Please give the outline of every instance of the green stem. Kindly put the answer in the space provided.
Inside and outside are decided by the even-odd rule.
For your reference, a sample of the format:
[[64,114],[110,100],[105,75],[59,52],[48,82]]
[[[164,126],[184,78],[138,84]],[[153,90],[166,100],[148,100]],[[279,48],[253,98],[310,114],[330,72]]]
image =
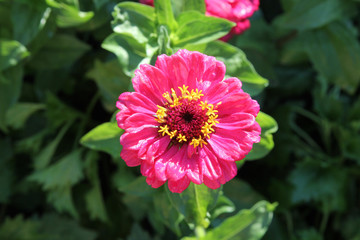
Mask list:
[[288,211],[285,211],[284,213],[286,220],[286,224],[288,232],[290,238],[288,239],[293,239],[293,233],[294,227],[293,229],[293,224],[292,220],[291,215]]
[[330,214],[328,209],[326,209],[322,218],[321,225],[320,223],[320,228],[319,230],[322,236],[325,232],[326,228],[329,217]]
[[204,238],[206,234],[206,231],[204,227],[200,226],[196,226],[195,229],[195,234],[198,240],[199,239]]
[[85,116],[82,120],[79,125],[78,131],[77,131],[73,147],[74,149],[77,147],[77,143],[78,145],[80,139],[84,133],[86,125],[94,108],[96,103],[100,97],[100,93],[98,91],[91,100],[86,110],[85,115]]

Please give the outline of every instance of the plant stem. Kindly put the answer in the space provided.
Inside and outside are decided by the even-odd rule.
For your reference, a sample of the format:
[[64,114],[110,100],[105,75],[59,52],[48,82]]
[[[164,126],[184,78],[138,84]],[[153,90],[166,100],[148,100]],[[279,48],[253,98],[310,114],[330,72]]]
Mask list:
[[327,224],[329,217],[330,213],[329,215],[329,211],[330,210],[326,209],[322,218],[322,220],[320,226],[319,233],[320,231],[321,235],[323,235],[326,229]]
[[195,234],[197,238],[197,239],[201,239],[201,238],[205,237],[206,233],[206,231],[204,227],[200,226],[196,226],[195,229]]
[[100,97],[100,95],[98,91],[93,97],[90,102],[86,110],[85,115],[85,116],[82,120],[79,125],[78,131],[77,131],[73,147],[75,149],[77,146],[81,137],[84,133],[86,125],[94,108],[96,103]]

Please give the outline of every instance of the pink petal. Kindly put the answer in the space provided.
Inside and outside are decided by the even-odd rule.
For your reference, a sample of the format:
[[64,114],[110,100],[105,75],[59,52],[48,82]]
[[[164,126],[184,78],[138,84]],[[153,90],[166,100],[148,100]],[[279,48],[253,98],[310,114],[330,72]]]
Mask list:
[[[213,57],[207,56],[198,52],[191,52],[185,49],[181,49],[175,54],[171,56],[161,55],[158,58],[155,65],[157,67],[166,75],[167,79],[171,82],[170,87],[174,88],[178,95],[180,93],[179,86],[189,86],[189,90],[197,88],[200,90],[204,90],[214,82],[219,82],[224,79],[225,71],[225,66],[222,62],[218,61]],[[194,65],[196,67],[194,70]]]
[[155,104],[160,105],[162,104],[164,99],[162,96],[163,93],[170,90],[168,83],[169,82],[167,78],[161,70],[155,67],[148,64],[142,64],[139,69],[135,70],[135,76],[132,80],[135,91],[136,91],[146,96],[152,100]]
[[135,132],[135,133],[138,132],[144,128],[153,127],[157,127],[158,124],[154,117],[150,115],[141,113],[135,113],[126,118],[125,120],[125,124],[124,124],[126,131],[130,133]]
[[241,34],[246,30],[250,28],[250,21],[247,19],[243,19],[245,20],[242,20],[236,23],[236,26],[232,28],[230,35],[231,34],[235,35],[239,35]]
[[253,143],[260,141],[260,136],[261,130],[258,124],[255,122],[253,125],[245,130],[243,129],[237,129],[235,128],[230,130],[228,129],[217,128],[216,133],[212,134],[210,139],[207,141],[210,143],[211,147],[216,155],[221,159],[228,161],[237,161],[243,159],[250,151],[252,149]]
[[[187,84],[186,79],[187,81],[189,69],[187,65],[183,58],[176,53],[177,54],[171,55],[173,56],[162,55],[158,56],[157,60],[155,64],[155,67],[159,68],[164,74],[167,79],[169,85],[167,87],[172,88],[176,91],[180,91],[178,89],[179,85],[180,87]],[[170,89],[166,90],[170,92]]]
[[224,184],[234,178],[237,174],[237,166],[235,162],[231,162],[224,161],[220,162],[220,163],[223,173],[221,176],[220,180],[219,178],[221,184]]
[[233,6],[233,14],[236,19],[239,20],[251,17],[254,13],[254,12],[258,10],[259,4],[259,0],[241,0],[236,2],[235,6]]
[[145,141],[150,138],[156,138],[158,135],[157,129],[153,128],[143,128],[145,129],[141,129],[139,132],[135,133],[131,133],[127,132],[123,133],[121,137],[120,138],[120,142],[123,146],[125,148],[138,149],[140,148],[143,141]]
[[245,129],[245,130],[252,127],[255,123],[255,116],[248,113],[243,113],[239,112],[232,115],[217,119],[220,121],[219,122],[216,126],[217,128],[221,128],[230,130],[241,129]]
[[[186,172],[182,172],[178,169],[174,172],[170,174],[168,172],[168,165],[171,164],[174,158],[177,159],[179,154],[183,153],[179,152],[177,148],[173,146],[167,151],[157,159],[156,158],[154,166],[155,172],[155,176],[160,180],[165,181],[169,178],[175,179],[177,180],[183,177],[185,173]],[[175,159],[175,163],[179,163],[176,161]]]
[[146,158],[145,160],[149,162],[153,163],[155,159],[156,158],[164,153],[167,149],[171,141],[169,137],[165,136],[166,137],[161,137],[157,139],[154,143],[150,145],[148,150],[147,153]]
[[218,160],[212,151],[206,146],[199,151],[200,158],[199,156],[199,164],[202,170],[203,176],[204,177],[206,177],[210,179],[215,179],[219,178],[222,174],[222,171],[220,166]]
[[190,180],[185,176],[183,178],[177,181],[169,180],[168,182],[168,186],[170,191],[176,193],[180,193],[184,191],[189,185],[190,184]]
[[118,100],[117,105],[121,111],[118,114],[119,117],[123,114],[121,113],[123,109],[127,109],[125,114],[129,114],[128,110],[132,113],[143,113],[151,115],[155,115],[156,112],[158,108],[154,102],[153,102],[143,94],[135,92],[124,92],[126,93],[122,93],[119,97],[119,102]]
[[141,164],[141,160],[139,159],[137,155],[138,151],[130,149],[125,149],[123,148],[120,154],[121,158],[124,160],[127,165],[127,166],[132,167],[137,166]]
[[210,139],[208,139],[208,143],[209,143],[213,151],[216,155],[216,156],[222,160],[231,161],[236,161],[241,159],[245,157],[245,155],[240,147],[239,143],[234,140],[233,139],[219,136],[219,134],[212,134]]
[[218,179],[215,179],[209,178],[206,176],[204,176],[204,180],[203,181],[206,186],[212,189],[216,189],[220,187],[221,185]]

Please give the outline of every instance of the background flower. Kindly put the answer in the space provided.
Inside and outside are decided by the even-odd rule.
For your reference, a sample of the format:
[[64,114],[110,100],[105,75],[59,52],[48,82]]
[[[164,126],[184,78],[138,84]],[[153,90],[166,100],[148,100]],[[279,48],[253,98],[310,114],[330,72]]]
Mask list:
[[[231,32],[225,36],[220,39],[224,41],[228,41],[233,35],[237,35],[241,34],[250,27],[250,22],[248,18],[252,16],[254,12],[258,10],[260,2],[259,0],[205,0],[206,8],[206,15],[216,17],[223,18],[236,23],[236,26],[232,28]],[[153,6],[154,4],[154,0],[140,0],[141,3]]]
[[141,173],[147,177],[147,183],[156,188],[168,181],[169,189],[174,192],[182,192],[192,182],[199,184],[203,183],[213,189],[217,188],[234,177],[237,172],[235,161],[243,159],[252,147],[253,143],[260,141],[260,128],[255,119],[259,111],[259,104],[241,89],[242,83],[236,78],[229,78],[224,80],[225,70],[224,64],[213,57],[207,56],[198,52],[192,52],[185,50],[180,50],[175,54],[171,56],[162,55],[158,57],[155,67],[144,63],[136,72],[132,81],[135,91],[131,93],[127,92],[120,95],[117,107],[121,110],[117,115],[118,126],[126,131],[121,137],[120,141],[123,148],[121,155],[128,166],[134,166],[141,165]]

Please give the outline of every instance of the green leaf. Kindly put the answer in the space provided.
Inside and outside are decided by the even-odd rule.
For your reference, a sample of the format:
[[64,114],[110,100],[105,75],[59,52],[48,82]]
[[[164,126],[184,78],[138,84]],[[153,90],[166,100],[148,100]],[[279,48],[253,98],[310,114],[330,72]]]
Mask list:
[[302,230],[298,233],[300,237],[299,240],[322,240],[324,239],[320,233],[316,230],[313,228],[309,228],[311,229]]
[[179,224],[184,218],[172,205],[166,193],[162,191],[161,193],[154,194],[153,198],[154,208],[155,212],[152,214],[156,214],[160,219],[163,224],[164,224],[174,232],[177,236],[181,236],[181,232]]
[[149,234],[148,232],[147,232],[139,226],[140,225],[136,223],[134,224],[133,225],[130,234],[126,239],[127,240],[150,240],[152,239]]
[[176,21],[175,20],[174,15],[172,9],[171,1],[169,0],[157,0],[155,1],[154,1],[156,17],[158,26],[159,25],[164,25],[168,26],[170,31],[173,32],[178,26]]
[[122,201],[127,207],[134,219],[138,221],[142,220],[146,216],[148,209],[152,207],[152,199],[155,194],[159,192],[159,189],[155,189],[149,186],[146,182],[145,177],[141,176],[130,182],[123,183],[117,184],[119,191],[125,194]]
[[243,84],[243,90],[253,96],[259,94],[268,84],[268,80],[260,76],[256,71],[251,63],[247,59],[243,51],[229,44],[220,41],[216,41],[205,44],[197,45],[189,45],[186,49],[194,51],[199,51],[210,56],[215,56],[218,60],[223,62],[226,66],[226,74],[230,76],[239,78]]
[[292,194],[292,199],[293,203],[299,203],[313,201],[321,202],[326,209],[341,211],[346,208],[345,190],[347,174],[345,171],[341,171],[336,167],[323,166],[317,160],[309,158],[297,165],[297,168],[290,173],[289,180],[295,188]]
[[306,30],[317,28],[325,25],[331,22],[353,14],[355,5],[351,1],[331,0],[301,0],[303,1],[298,1],[292,6],[291,10],[278,18],[275,23],[276,24],[283,28],[294,29],[301,31]]
[[199,12],[204,14],[206,10],[205,0],[171,0],[172,6],[173,6],[173,10],[175,17],[178,17],[182,12],[189,11],[199,11]]
[[182,47],[188,44],[197,44],[206,43],[218,39],[223,36],[227,34],[235,24],[235,23],[229,21],[221,18],[209,17],[202,14],[196,11],[188,11],[180,14],[177,20],[179,25],[176,30],[172,38],[174,46],[178,47]]
[[2,38],[6,39],[10,39],[13,37],[12,32],[11,13],[11,4],[9,3],[1,3],[1,0],[0,3],[0,27],[1,25],[0,32],[0,39]]
[[200,226],[206,228],[208,227],[210,222],[207,217],[207,213],[216,205],[217,199],[220,193],[221,188],[216,189],[214,190],[209,188],[203,184],[202,185],[198,185],[190,183],[189,187],[179,194],[168,191],[168,195],[172,203],[177,210],[184,216],[186,221],[191,227]]
[[110,1],[108,0],[93,0],[93,4],[94,3],[96,9],[98,10],[104,5]]
[[89,78],[93,79],[96,83],[100,91],[105,108],[110,111],[115,111],[116,107],[114,103],[116,102],[120,94],[121,93],[127,91],[131,82],[130,78],[124,74],[118,61],[115,59],[104,63],[96,59],[95,62],[94,67],[87,72],[86,75]]
[[96,233],[92,230],[86,229],[81,226],[80,227],[80,223],[72,219],[63,217],[53,214],[47,214],[39,221],[41,224],[40,231],[42,236],[37,239],[52,240],[63,240],[66,235],[66,240],[94,240],[97,238]]
[[21,92],[23,73],[23,69],[21,66],[17,66],[8,69],[2,73],[0,71],[0,129],[6,132],[6,114],[9,108],[16,103],[19,97]]
[[81,150],[77,150],[68,154],[59,160],[55,163],[51,165],[46,168],[38,170],[29,176],[29,180],[35,181],[42,185],[44,190],[48,190],[60,188],[65,191],[67,186],[72,186],[78,182],[83,178],[82,164],[81,157]]
[[[25,47],[20,43],[18,41],[12,40],[0,39],[0,72],[8,68],[16,65],[23,59],[29,55],[29,53]],[[0,83],[4,82],[4,80],[0,78]]]
[[51,189],[47,194],[47,201],[54,206],[56,210],[60,212],[60,213],[65,212],[69,213],[72,216],[77,219],[79,218],[79,215],[73,202],[71,188],[71,186],[63,186],[53,189]]
[[85,135],[80,140],[81,144],[89,148],[94,150],[98,150],[106,152],[113,156],[115,158],[119,157],[122,148],[119,141],[120,137],[123,132],[123,130],[118,127],[116,122],[107,122],[109,123],[104,123],[100,125],[93,129]]
[[47,109],[45,113],[52,127],[56,128],[66,124],[71,124],[75,119],[80,117],[82,113],[80,113],[74,109],[64,103],[53,94],[49,92],[46,92],[46,104]]
[[323,76],[331,82],[339,86],[350,93],[354,93],[359,84],[360,78],[360,69],[356,66],[360,66],[360,45],[357,39],[357,36],[350,25],[342,22],[334,22],[323,28],[309,32],[304,35],[304,42],[306,51],[316,70]]
[[46,0],[46,3],[50,6],[54,8],[57,13],[57,17],[56,21],[58,26],[66,28],[67,27],[72,27],[80,25],[85,23],[89,21],[94,15],[94,13],[90,11],[88,12],[83,12],[79,10],[78,4],[75,3],[75,1],[59,0]]
[[70,66],[87,51],[91,48],[88,45],[71,35],[61,34],[57,34],[42,47],[32,58],[30,64],[33,67],[39,70],[57,69]]
[[256,203],[265,198],[262,196],[257,192],[246,182],[235,178],[223,185],[223,190],[224,196],[228,197],[233,203],[238,211],[239,209],[250,208]]
[[273,149],[274,145],[273,138],[272,134],[276,132],[278,130],[278,126],[275,120],[270,116],[260,111],[256,119],[256,120],[259,124],[261,128],[261,139],[259,143],[254,143],[253,148],[250,152],[246,157],[245,159],[248,160],[254,160],[262,158],[266,155]]
[[159,48],[158,52],[159,56],[161,54],[171,55],[173,51],[170,45],[171,42],[170,37],[168,31],[166,27],[162,25],[161,24],[158,28],[158,37],[157,41]]
[[112,14],[114,19],[112,22],[112,27],[114,32],[123,34],[128,35],[136,39],[139,43],[143,43],[147,42],[151,34],[155,33],[155,13],[154,8],[143,4],[131,2],[123,2],[116,5]]
[[92,184],[92,189],[86,194],[85,199],[87,208],[90,214],[90,218],[93,220],[98,219],[104,222],[108,221],[108,218],[104,202],[102,195],[101,186],[98,174],[98,155],[94,152],[90,152],[87,156],[86,163],[86,170],[88,177]]
[[124,73],[130,76],[133,72],[140,64],[145,63],[149,63],[150,59],[147,56],[146,49],[146,45],[138,42],[135,38],[122,34],[114,33],[107,37],[102,44],[102,48],[103,48],[115,54],[119,61],[122,66]]
[[222,224],[214,229],[207,232],[205,236],[199,239],[216,240],[220,239],[225,240],[239,239],[254,240],[260,240],[266,232],[272,220],[273,212],[276,207],[277,203],[271,204],[265,201],[261,201],[256,204],[250,209],[243,210],[239,212],[235,215],[226,219]]
[[33,239],[38,239],[42,236],[38,233],[40,227],[40,223],[36,221],[26,220],[25,221],[22,215],[17,215],[17,216],[11,219],[7,218],[4,223],[0,226],[0,239],[8,240]]
[[13,27],[13,31],[14,39],[18,41],[24,45],[28,45],[36,36],[39,32],[45,25],[50,16],[51,10],[43,1],[36,1],[31,2],[18,1],[14,1],[12,7],[11,18]]
[[6,118],[7,125],[15,129],[19,129],[23,127],[30,116],[37,111],[41,110],[45,108],[45,104],[31,103],[18,103],[14,105],[7,111]]
[[1,139],[0,140],[0,191],[0,203],[7,203],[12,193],[12,185],[14,180],[14,176],[12,168],[10,166],[10,160],[13,154],[12,152],[12,148],[11,143],[9,138],[3,138]]
[[217,218],[223,214],[231,213],[235,211],[236,208],[235,207],[234,203],[227,197],[223,195],[220,195],[217,201],[216,205],[210,213],[211,215],[212,221],[211,221],[213,225],[217,223],[216,222]]

